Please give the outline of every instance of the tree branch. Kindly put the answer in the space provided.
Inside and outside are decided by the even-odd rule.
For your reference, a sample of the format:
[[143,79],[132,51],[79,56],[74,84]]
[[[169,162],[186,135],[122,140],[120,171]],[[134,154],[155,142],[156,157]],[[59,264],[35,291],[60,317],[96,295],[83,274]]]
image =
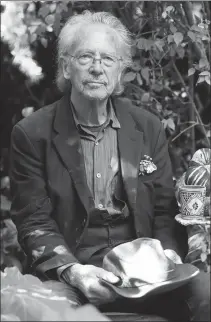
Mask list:
[[[187,20],[190,26],[194,25],[194,20],[192,10],[192,3],[189,1],[183,1],[182,4],[183,9],[185,13]],[[201,59],[203,56],[203,52],[202,50],[196,42],[192,42],[193,48],[195,52],[198,59]]]
[[[192,97],[194,97],[194,76],[192,75],[188,78],[189,82],[189,88],[188,86],[189,91],[189,95]],[[193,155],[196,149],[195,144],[195,131],[193,127],[191,130],[191,154]],[[189,59],[188,61],[189,69],[192,67],[193,62],[191,49],[191,45],[190,42],[188,47]],[[191,105],[189,105],[189,117],[190,121],[195,121],[195,112],[194,107],[193,109]]]
[[194,101],[192,97],[189,92],[187,87],[182,76],[181,75],[174,62],[173,60],[172,65],[173,63],[173,67],[181,83],[185,89],[187,95],[191,104],[192,104],[192,106],[196,114],[198,121],[198,123],[202,126],[202,130],[206,140],[209,146],[210,144],[209,139],[208,139],[205,128],[204,127],[203,123],[197,109]]
[[184,133],[195,126],[199,124],[197,123],[191,125],[190,126],[183,130],[170,141],[173,142]]

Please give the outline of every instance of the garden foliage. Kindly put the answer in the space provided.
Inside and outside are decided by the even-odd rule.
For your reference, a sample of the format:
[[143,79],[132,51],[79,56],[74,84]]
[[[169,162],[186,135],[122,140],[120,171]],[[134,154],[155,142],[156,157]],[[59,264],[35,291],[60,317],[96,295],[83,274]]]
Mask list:
[[0,146],[2,154],[0,167],[1,175],[1,196],[3,203],[3,213],[6,218],[9,213],[9,199],[10,201],[8,170],[10,135],[13,125],[22,118],[27,116],[43,106],[58,99],[61,95],[57,89],[54,81],[56,72],[56,40],[61,28],[69,16],[81,13],[85,10],[98,11],[109,11],[119,18],[130,30],[133,40],[133,67],[124,74],[125,90],[122,95],[127,97],[140,108],[144,108],[157,115],[161,120],[165,129],[169,143],[169,148],[175,179],[179,178],[188,167],[188,163],[195,151],[200,148],[210,146],[210,107],[211,103],[210,90],[210,2],[196,2],[186,1],[182,2],[154,1],[1,1],[1,8],[1,97]]

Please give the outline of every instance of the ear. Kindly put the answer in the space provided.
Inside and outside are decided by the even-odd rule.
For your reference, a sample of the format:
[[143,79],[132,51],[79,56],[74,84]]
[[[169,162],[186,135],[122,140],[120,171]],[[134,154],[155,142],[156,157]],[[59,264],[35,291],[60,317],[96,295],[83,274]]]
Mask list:
[[65,79],[70,79],[71,74],[71,70],[70,61],[67,57],[62,57],[61,59],[61,63],[63,74]]

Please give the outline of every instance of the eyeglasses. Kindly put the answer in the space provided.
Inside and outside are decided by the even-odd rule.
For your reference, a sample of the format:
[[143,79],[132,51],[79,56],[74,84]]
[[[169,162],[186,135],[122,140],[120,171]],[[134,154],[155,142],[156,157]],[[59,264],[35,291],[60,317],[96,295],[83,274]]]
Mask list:
[[98,60],[102,66],[111,67],[115,65],[118,61],[122,61],[122,57],[119,57],[119,58],[112,55],[105,54],[101,54],[101,56],[100,58],[96,58],[94,54],[90,53],[84,53],[77,56],[69,55],[72,57],[76,59],[80,65],[89,66],[91,66],[94,62]]

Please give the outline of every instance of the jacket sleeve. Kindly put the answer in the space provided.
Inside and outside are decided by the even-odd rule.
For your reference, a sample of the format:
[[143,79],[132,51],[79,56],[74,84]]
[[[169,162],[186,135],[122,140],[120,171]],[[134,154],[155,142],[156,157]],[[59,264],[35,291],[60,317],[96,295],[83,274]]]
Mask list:
[[18,236],[19,242],[26,254],[32,272],[40,274],[48,277],[47,271],[57,268],[63,265],[78,261],[71,252],[62,236],[56,223],[51,217],[52,211],[52,204],[47,192],[46,183],[46,175],[44,161],[44,157],[36,149],[21,125],[17,124],[13,129],[11,137],[10,166],[10,173],[12,201],[11,212],[12,218],[16,225],[18,232]]
[[175,196],[175,193],[171,163],[168,151],[168,146],[164,130],[162,124],[160,124],[159,132],[156,144],[153,155],[153,162],[156,164],[157,168],[155,176],[154,185],[155,197],[154,216],[153,237],[161,241],[162,245],[164,249],[171,249],[180,254],[180,249],[178,241],[177,230],[177,224],[174,218],[176,214],[177,208],[177,204]]

